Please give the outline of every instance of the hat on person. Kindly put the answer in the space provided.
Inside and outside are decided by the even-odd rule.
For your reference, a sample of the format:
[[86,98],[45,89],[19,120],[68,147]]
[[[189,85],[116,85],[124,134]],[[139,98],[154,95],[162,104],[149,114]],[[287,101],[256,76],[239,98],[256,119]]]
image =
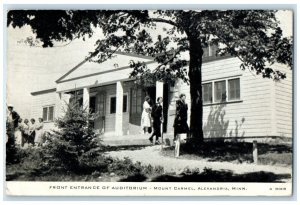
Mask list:
[[7,108],[8,107],[12,107],[13,108],[14,107],[13,104],[8,104]]

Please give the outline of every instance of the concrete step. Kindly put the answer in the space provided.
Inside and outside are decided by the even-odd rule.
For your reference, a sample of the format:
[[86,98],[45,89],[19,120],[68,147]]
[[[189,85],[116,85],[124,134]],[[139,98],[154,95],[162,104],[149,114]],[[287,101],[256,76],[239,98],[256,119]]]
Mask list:
[[[105,145],[116,146],[135,145],[149,145],[151,144],[149,140],[150,134],[146,135],[140,134],[136,135],[126,135],[119,137],[109,136],[111,137],[104,137],[102,138],[103,142],[101,142]],[[172,135],[170,134],[164,134],[163,137],[165,143],[170,141]],[[160,141],[161,143],[161,139],[160,137]]]

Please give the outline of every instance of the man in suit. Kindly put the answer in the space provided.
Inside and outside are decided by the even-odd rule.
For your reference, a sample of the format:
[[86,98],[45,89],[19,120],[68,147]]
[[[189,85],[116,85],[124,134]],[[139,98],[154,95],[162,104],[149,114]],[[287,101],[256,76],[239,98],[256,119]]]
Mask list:
[[156,144],[160,144],[158,139],[161,137],[161,123],[163,122],[162,107],[163,99],[162,97],[158,97],[157,99],[157,103],[153,106],[151,114],[151,116],[153,120],[153,128],[154,130],[150,138],[149,139],[150,142],[153,143],[153,137],[156,136]]
[[15,130],[18,126],[18,122],[20,118],[19,114],[15,111],[13,109],[13,105],[11,104],[8,105],[7,118],[7,123],[6,121],[7,129],[7,136],[8,134],[7,144],[10,146],[14,146],[15,144],[15,139],[14,134]]

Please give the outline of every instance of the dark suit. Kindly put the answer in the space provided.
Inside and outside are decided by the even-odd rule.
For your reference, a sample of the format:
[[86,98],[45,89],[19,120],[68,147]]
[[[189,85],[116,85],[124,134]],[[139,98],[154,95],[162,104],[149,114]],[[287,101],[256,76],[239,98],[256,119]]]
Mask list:
[[8,140],[7,145],[12,146],[16,145],[15,144],[15,138],[14,134],[15,130],[18,126],[18,122],[20,118],[19,114],[16,112],[15,111],[11,111],[11,116],[12,120],[11,122],[7,122],[6,125],[8,137]]
[[16,129],[18,126],[18,122],[20,118],[19,114],[17,112],[13,111],[12,112],[12,117],[14,125],[14,129]]
[[161,138],[161,132],[160,127],[161,129],[162,112],[162,106],[158,103],[154,105],[152,109],[151,116],[153,120],[153,129],[154,129],[153,133],[150,138],[152,140],[155,135],[156,137],[156,142],[160,136]]
[[176,135],[179,134],[184,133],[188,133],[189,129],[187,122],[188,117],[187,110],[188,112],[188,107],[186,103],[181,100],[177,100],[176,103],[176,114],[174,122],[174,139],[176,139]]

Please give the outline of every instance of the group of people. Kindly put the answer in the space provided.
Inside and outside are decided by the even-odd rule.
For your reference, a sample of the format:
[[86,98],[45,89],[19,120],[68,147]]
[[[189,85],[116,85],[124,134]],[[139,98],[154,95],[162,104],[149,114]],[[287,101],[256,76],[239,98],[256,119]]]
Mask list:
[[6,125],[7,127],[7,135],[6,144],[9,146],[17,146],[15,145],[22,147],[26,144],[33,146],[41,146],[43,143],[45,139],[44,140],[43,120],[42,118],[38,118],[38,122],[37,123],[35,119],[31,118],[29,122],[28,118],[23,120],[17,112],[13,110],[13,105],[8,105],[7,116],[7,121]]
[[161,137],[161,125],[163,122],[163,111],[162,107],[163,99],[162,97],[158,97],[156,102],[151,108],[151,100],[149,96],[146,96],[143,105],[143,110],[141,120],[141,124],[143,133],[145,134],[150,132],[150,129],[152,132],[149,140],[152,144],[153,142],[154,135],[156,138],[154,143],[159,144],[159,137]]
[[[162,97],[158,97],[156,102],[152,107],[151,104],[151,100],[149,96],[146,96],[143,105],[143,109],[141,121],[142,130],[144,134],[148,133],[152,131],[151,135],[149,139],[150,142],[153,143],[153,139],[156,135],[155,144],[160,144],[159,139],[161,136],[162,131],[161,130],[162,124],[164,119],[163,118],[163,106],[162,108],[163,99]],[[176,141],[178,137],[178,134],[189,133],[189,128],[187,123],[188,115],[188,107],[185,101],[186,100],[186,96],[185,94],[181,94],[176,102],[176,113],[173,126],[174,128],[174,141]]]

